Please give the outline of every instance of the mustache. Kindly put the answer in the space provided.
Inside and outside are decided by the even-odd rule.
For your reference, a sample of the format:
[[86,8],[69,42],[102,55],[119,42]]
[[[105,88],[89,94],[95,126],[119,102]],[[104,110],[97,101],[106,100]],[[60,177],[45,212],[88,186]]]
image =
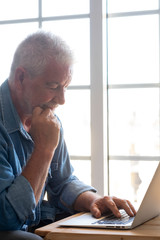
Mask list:
[[42,104],[38,107],[40,107],[44,110],[48,108],[50,108],[52,110],[56,109],[59,105],[54,103],[48,103],[46,104]]

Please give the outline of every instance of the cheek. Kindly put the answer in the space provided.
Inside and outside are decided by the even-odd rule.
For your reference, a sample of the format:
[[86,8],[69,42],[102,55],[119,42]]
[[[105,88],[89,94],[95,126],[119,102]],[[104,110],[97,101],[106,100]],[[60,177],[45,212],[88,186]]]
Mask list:
[[36,91],[34,97],[35,101],[39,102],[40,103],[50,102],[53,98],[53,92],[46,90],[48,91],[43,91],[45,90],[41,91]]

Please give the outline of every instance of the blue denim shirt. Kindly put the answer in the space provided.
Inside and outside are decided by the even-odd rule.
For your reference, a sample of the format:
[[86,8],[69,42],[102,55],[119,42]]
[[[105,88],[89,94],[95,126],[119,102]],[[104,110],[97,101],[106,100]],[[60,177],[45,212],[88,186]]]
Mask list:
[[[31,137],[24,129],[17,112],[12,102],[7,79],[0,87],[0,230],[10,230],[23,229],[27,226],[33,226],[39,223],[40,219],[47,219],[54,220],[56,214],[62,211],[74,212],[73,208],[73,204],[79,194],[85,191],[95,191],[95,189],[78,180],[76,176],[72,175],[73,171],[66,146],[63,136],[63,130],[61,126],[59,143],[50,166],[48,177],[40,200],[38,204],[36,205],[35,197],[31,186],[27,179],[21,175],[21,173],[31,155],[34,148],[34,143]],[[46,191],[48,195],[48,201],[43,200]]]

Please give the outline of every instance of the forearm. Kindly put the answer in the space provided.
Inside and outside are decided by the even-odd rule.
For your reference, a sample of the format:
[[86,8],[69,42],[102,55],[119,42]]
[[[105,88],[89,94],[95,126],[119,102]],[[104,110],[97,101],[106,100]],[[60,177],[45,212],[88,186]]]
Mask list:
[[34,142],[35,147],[31,157],[27,163],[27,164],[22,173],[22,174],[30,183],[33,189],[35,196],[35,197],[37,204],[40,198],[41,194],[41,193],[45,183],[48,172],[55,150],[57,147],[59,140],[60,126],[59,122],[56,117],[53,113],[49,108],[43,110],[42,108],[38,107],[36,107],[33,111],[31,124],[30,131],[30,135],[31,135]]
[[41,151],[41,149],[35,149],[32,155],[22,173],[22,174],[29,182],[33,190],[35,196],[36,202],[37,204],[39,200],[48,174],[48,172],[53,155],[53,152]]

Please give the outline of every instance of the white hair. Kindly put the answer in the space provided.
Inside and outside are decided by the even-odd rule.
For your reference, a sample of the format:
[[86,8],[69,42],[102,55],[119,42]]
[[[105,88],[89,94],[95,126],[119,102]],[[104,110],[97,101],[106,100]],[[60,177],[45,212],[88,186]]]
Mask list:
[[48,63],[53,60],[62,65],[66,65],[72,66],[73,62],[73,55],[71,50],[67,44],[59,37],[49,32],[39,31],[30,35],[20,43],[16,50],[11,67],[9,80],[13,79],[14,77],[15,72],[18,67],[22,67],[27,70],[31,77],[34,77],[43,73]]

